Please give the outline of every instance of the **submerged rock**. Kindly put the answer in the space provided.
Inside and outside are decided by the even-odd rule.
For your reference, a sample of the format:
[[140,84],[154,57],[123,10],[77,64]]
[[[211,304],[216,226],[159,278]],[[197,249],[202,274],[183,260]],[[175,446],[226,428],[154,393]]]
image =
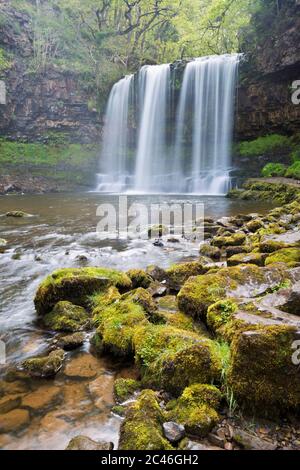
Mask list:
[[13,410],[8,412],[8,413],[1,415],[0,422],[0,432],[3,433],[15,432],[22,428],[28,424],[30,420],[30,416],[28,410],[22,409],[17,409]]
[[81,354],[73,358],[69,362],[68,361],[64,370],[64,374],[69,377],[80,378],[86,379],[95,377],[100,370],[99,361],[95,357],[90,354],[84,353],[86,354]]
[[36,309],[39,315],[44,315],[52,310],[56,303],[62,300],[71,302],[76,305],[85,306],[89,304],[89,297],[97,292],[105,291],[109,287],[113,285],[121,289],[126,290],[132,287],[131,281],[125,273],[109,269],[101,268],[88,267],[86,268],[67,268],[55,271],[52,275],[48,276],[40,285],[37,291],[34,301]]
[[74,332],[83,330],[87,330],[91,328],[91,321],[90,316],[84,308],[73,304],[67,301],[59,301],[55,306],[52,311],[48,313],[42,317],[43,324],[47,327],[55,331],[59,331]]
[[43,411],[42,409],[50,405],[55,401],[57,401],[60,397],[60,393],[61,391],[59,387],[53,386],[42,386],[35,391],[26,395],[22,400],[22,407],[27,407],[39,411],[37,410]]
[[43,378],[54,377],[58,373],[62,366],[65,354],[63,350],[59,349],[51,352],[48,356],[40,357],[35,357],[25,360],[22,364],[22,368],[32,376],[35,377],[39,377]]
[[126,411],[125,418],[121,426],[120,435],[119,450],[173,450],[173,448],[163,434],[163,426],[164,419],[162,410],[161,410],[155,393],[151,390],[144,390],[141,394],[137,401],[130,405]]
[[95,441],[90,438],[86,436],[80,436],[82,435],[72,438],[67,447],[66,450],[70,450],[72,451],[76,450],[83,451],[104,451],[113,450],[114,446],[115,445],[111,442],[101,441]]

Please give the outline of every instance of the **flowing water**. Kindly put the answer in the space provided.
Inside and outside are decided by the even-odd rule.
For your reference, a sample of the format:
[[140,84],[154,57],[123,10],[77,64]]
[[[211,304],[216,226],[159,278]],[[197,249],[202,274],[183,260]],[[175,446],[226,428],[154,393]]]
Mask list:
[[[186,258],[197,257],[199,250],[198,242],[183,240],[175,244],[166,241],[162,247],[153,246],[153,241],[137,239],[109,240],[99,239],[96,233],[97,221],[96,210],[99,204],[112,204],[118,208],[118,197],[93,193],[26,196],[9,196],[0,198],[0,214],[20,208],[33,216],[17,219],[0,215],[0,237],[7,240],[7,247],[0,257],[0,339],[6,343],[6,365],[0,366],[2,375],[11,367],[25,358],[45,352],[53,342],[53,333],[42,329],[38,323],[33,302],[35,292],[42,279],[56,269],[63,267],[102,266],[124,270],[136,267],[144,268],[148,265],[155,264],[164,267]],[[8,383],[0,380],[0,408],[3,395],[20,400],[15,418],[16,424],[25,419],[23,425],[10,433],[0,434],[0,447],[18,449],[63,449],[73,435],[84,434],[96,439],[103,438],[117,443],[121,419],[111,413],[113,402],[112,392],[114,379],[120,376],[136,376],[132,368],[108,358],[96,358],[89,351],[89,337],[80,350],[68,353],[64,367],[53,380],[14,380]],[[129,196],[129,203],[138,202],[150,207],[153,202],[166,203],[203,202],[205,206],[205,215],[217,218],[222,216],[270,209],[269,204],[230,200],[225,198],[172,197],[161,195],[157,196]]]
[[[174,102],[174,82],[170,64],[144,66],[136,76],[125,77],[114,86],[110,95],[107,108],[103,144],[100,160],[101,172],[98,176],[98,191],[110,193],[124,191],[147,193],[158,193],[220,195],[226,194],[230,187],[231,154],[232,134],[234,120],[235,96],[239,58],[239,54],[203,57],[192,61],[186,65],[178,103]],[[170,132],[171,127],[175,132]]]

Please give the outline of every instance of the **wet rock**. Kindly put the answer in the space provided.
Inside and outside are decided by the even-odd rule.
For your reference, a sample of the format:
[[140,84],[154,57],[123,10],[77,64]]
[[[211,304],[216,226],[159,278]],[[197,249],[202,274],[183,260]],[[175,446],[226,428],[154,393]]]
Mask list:
[[291,289],[288,294],[288,297],[286,301],[280,308],[286,312],[296,315],[300,315],[300,282],[297,282]]
[[40,357],[35,357],[25,360],[22,364],[22,369],[30,375],[34,377],[39,377],[43,378],[54,377],[58,373],[62,366],[65,354],[63,350],[59,349],[51,352],[48,356]]
[[222,227],[231,228],[232,228],[232,218],[230,217],[223,217],[217,220],[217,224],[221,225]]
[[109,406],[112,400],[113,391],[114,385],[114,376],[109,374],[103,374],[91,382],[90,382],[88,387],[94,403],[97,408],[102,409]]
[[95,441],[85,436],[76,436],[70,441],[66,449],[66,450],[70,450],[72,451],[76,450],[83,451],[104,451],[113,450],[114,446],[114,444],[110,442],[102,441]]
[[34,301],[38,315],[44,315],[50,312],[59,301],[68,301],[76,305],[86,307],[89,303],[89,297],[97,292],[107,289],[113,285],[122,290],[126,290],[132,287],[131,281],[126,274],[112,269],[88,267],[86,268],[67,268],[55,271],[52,275],[48,276],[40,285],[37,291]]
[[254,233],[258,231],[260,229],[264,227],[264,225],[262,221],[258,219],[254,219],[252,220],[246,224],[246,228],[251,232]]
[[7,245],[7,241],[5,239],[1,238],[0,239],[0,248],[2,248],[6,246]]
[[180,240],[178,238],[172,237],[170,238],[168,238],[167,242],[170,243],[180,243]]
[[208,244],[204,244],[200,246],[200,251],[199,249],[200,254],[207,257],[212,259],[216,261],[219,261],[221,257],[221,250],[217,247],[212,246]]
[[91,328],[91,323],[90,316],[84,308],[77,305],[75,305],[68,301],[59,301],[55,306],[52,311],[43,316],[42,319],[43,324],[48,328],[54,331],[77,332],[75,331],[87,330]]
[[235,246],[239,246],[244,244],[246,240],[246,235],[242,233],[237,232],[228,236],[220,236],[214,237],[212,241],[212,245],[220,248],[222,247]]
[[35,410],[40,410],[48,406],[59,399],[60,393],[60,388],[55,386],[42,386],[35,391],[25,396],[22,400],[22,407],[28,407]]
[[14,409],[19,407],[21,403],[21,396],[17,395],[7,395],[9,396],[5,396],[0,399],[0,414],[8,413],[10,411]]
[[3,433],[7,433],[18,430],[29,424],[30,418],[29,412],[27,410],[21,409],[16,409],[2,415],[0,415],[0,432]]
[[116,402],[118,403],[122,403],[129,399],[136,392],[140,389],[141,385],[138,381],[131,379],[120,378],[115,380],[114,387],[114,397]]
[[151,296],[155,298],[156,297],[161,297],[166,295],[168,291],[166,284],[158,282],[159,281],[155,281],[153,282],[152,282],[148,289],[147,289]]
[[251,248],[245,245],[243,246],[228,246],[226,249],[226,255],[228,258],[237,254],[248,253],[251,251]]
[[288,267],[292,268],[295,267],[300,266],[300,249],[295,247],[296,248],[285,248],[275,252],[269,255],[266,259],[265,264],[267,265],[275,263],[285,263]]
[[73,350],[78,348],[82,346],[84,342],[85,337],[83,333],[76,333],[69,335],[59,338],[58,343],[59,347],[67,351]]
[[161,282],[167,279],[168,277],[166,271],[158,266],[151,265],[146,268],[146,272],[156,281]]
[[162,425],[164,420],[162,411],[160,407],[155,393],[151,390],[144,390],[136,401],[129,406],[126,412],[125,418],[121,425],[120,434],[119,450],[172,450],[173,448],[169,442],[164,438]]
[[276,444],[272,443],[251,434],[241,429],[234,429],[233,440],[239,445],[246,450],[254,450],[267,451],[276,450],[277,446]]
[[133,289],[135,289],[140,287],[146,289],[151,285],[152,279],[150,275],[146,272],[140,269],[132,269],[126,272],[127,276],[131,279]]
[[6,213],[6,216],[9,217],[20,218],[25,217],[30,215],[22,211],[14,210],[16,211],[11,211]]
[[171,290],[178,291],[184,283],[189,277],[198,275],[203,274],[207,272],[208,268],[204,267],[200,262],[196,261],[195,262],[191,262],[174,265],[167,269],[168,283]]
[[118,415],[116,416],[124,417],[126,412],[126,406],[120,405],[116,405],[112,407],[111,411],[112,413]]
[[163,425],[163,429],[165,437],[172,443],[176,443],[183,439],[185,435],[185,430],[183,425],[178,424],[174,422],[165,422]]
[[153,246],[158,247],[164,247],[164,243],[160,240],[156,240],[153,242]]
[[95,377],[100,370],[99,362],[96,358],[89,354],[85,353],[77,356],[69,361],[66,365],[64,370],[64,374],[69,377],[80,378],[86,379]]
[[253,264],[257,266],[263,267],[266,259],[267,255],[260,253],[250,253],[248,254],[237,254],[232,256],[227,260],[227,264],[229,267],[232,266],[236,266],[240,264]]

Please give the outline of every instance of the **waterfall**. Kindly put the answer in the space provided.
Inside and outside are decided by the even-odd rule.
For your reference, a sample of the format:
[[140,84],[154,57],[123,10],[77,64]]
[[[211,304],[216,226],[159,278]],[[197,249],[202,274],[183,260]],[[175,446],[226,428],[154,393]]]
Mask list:
[[166,131],[165,133],[167,108],[169,100],[168,95],[170,91],[170,69],[169,65],[160,65],[158,66],[146,66],[141,69],[139,80],[142,105],[142,110],[137,152],[134,185],[135,190],[148,192],[156,190],[163,191],[163,182],[165,177],[167,156],[166,137]]
[[232,55],[214,56],[199,58],[187,64],[184,74],[177,119],[177,127],[173,173],[174,182],[181,182],[180,190],[190,193],[212,194],[217,195],[227,193],[230,186],[230,177],[229,173],[231,160],[230,156],[234,116],[235,89],[239,57],[238,53]]
[[[142,67],[135,81],[133,75],[122,79],[112,89],[107,107],[101,159],[101,173],[98,177],[98,191],[120,192],[124,191],[186,193],[213,195],[222,195],[227,193],[230,187],[231,148],[234,118],[236,81],[239,59],[239,54],[226,55],[203,57],[189,62],[185,68],[176,113],[172,118],[171,90],[172,92],[171,68],[168,64]],[[135,144],[130,137],[133,125],[137,129],[137,134]],[[174,136],[169,132],[170,117],[175,129]]]
[[100,174],[98,174],[98,191],[120,192],[127,188],[130,177],[128,173],[129,143],[128,133],[129,123],[129,108],[132,101],[133,75],[129,75],[124,78],[114,85],[110,94],[107,106],[105,118],[106,120],[104,128],[103,143],[100,162]]

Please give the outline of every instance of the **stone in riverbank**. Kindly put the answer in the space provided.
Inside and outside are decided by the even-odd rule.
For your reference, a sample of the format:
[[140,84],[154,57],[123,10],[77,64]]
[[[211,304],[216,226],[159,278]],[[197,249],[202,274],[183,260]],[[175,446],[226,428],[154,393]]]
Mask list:
[[63,350],[59,349],[51,352],[48,356],[40,357],[35,357],[25,360],[22,364],[22,368],[30,375],[34,377],[47,378],[54,377],[58,373],[62,366],[65,354]]
[[67,301],[59,301],[55,306],[52,311],[48,313],[42,317],[42,321],[44,325],[54,331],[58,331],[73,332],[84,330],[89,330],[91,327],[91,321],[90,316],[84,308],[73,304]]
[[208,268],[204,266],[201,262],[195,261],[197,262],[191,262],[179,264],[174,265],[167,269],[166,271],[168,278],[167,283],[171,290],[178,291],[184,283],[190,276],[194,276],[198,275],[203,274],[208,271]]
[[163,434],[163,430],[162,426],[164,421],[164,417],[155,394],[152,390],[144,390],[136,402],[129,406],[126,412],[124,421],[122,422],[120,434],[119,450],[173,450],[173,448]]
[[216,347],[213,341],[192,331],[183,330],[169,326],[163,325],[150,325],[137,328],[133,336],[133,342],[135,350],[135,356],[136,362],[142,373],[142,382],[143,386],[158,389],[163,389],[175,395],[180,394],[184,388],[194,383],[209,383],[220,378],[221,370],[221,361]]
[[95,441],[86,436],[77,436],[73,438],[72,438],[67,447],[66,450],[76,451],[106,451],[113,450],[114,446],[113,443],[104,441]]
[[40,285],[37,291],[34,301],[36,310],[39,315],[44,315],[52,310],[56,303],[62,300],[71,302],[84,307],[90,304],[88,297],[92,295],[96,292],[100,292],[105,290],[112,285],[124,290],[130,289],[132,285],[131,281],[126,274],[118,271],[102,268],[86,267],[88,268],[67,268],[55,271],[52,275],[48,276]]
[[118,403],[122,403],[129,399],[132,395],[140,389],[141,383],[133,379],[130,379],[120,378],[115,381],[114,386],[114,397],[116,402]]
[[73,334],[65,336],[59,338],[58,343],[59,347],[67,351],[70,351],[78,348],[82,346],[84,342],[85,337],[83,333],[78,332]]

